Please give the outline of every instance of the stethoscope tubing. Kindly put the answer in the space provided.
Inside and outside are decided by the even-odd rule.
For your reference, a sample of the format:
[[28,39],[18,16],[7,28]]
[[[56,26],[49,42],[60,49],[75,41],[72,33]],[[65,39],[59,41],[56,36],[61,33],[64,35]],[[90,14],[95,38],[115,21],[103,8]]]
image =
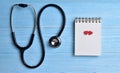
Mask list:
[[37,19],[37,24],[38,32],[41,33],[40,28],[40,18],[43,11],[45,9],[48,7],[54,7],[60,11],[62,16],[62,24],[61,28],[58,33],[59,34],[55,35],[55,36],[59,37],[63,31],[65,27],[66,19],[65,14],[62,8],[59,6],[55,4],[49,4],[47,5],[43,6],[45,7],[41,7],[43,8],[39,11]]

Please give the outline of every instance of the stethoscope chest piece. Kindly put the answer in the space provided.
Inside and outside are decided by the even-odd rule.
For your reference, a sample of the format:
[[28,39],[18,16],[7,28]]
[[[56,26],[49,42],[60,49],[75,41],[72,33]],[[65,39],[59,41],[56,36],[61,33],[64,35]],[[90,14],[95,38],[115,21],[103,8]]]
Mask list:
[[56,48],[60,46],[61,44],[61,39],[58,37],[56,36],[54,36],[50,38],[49,41],[49,45],[54,48]]

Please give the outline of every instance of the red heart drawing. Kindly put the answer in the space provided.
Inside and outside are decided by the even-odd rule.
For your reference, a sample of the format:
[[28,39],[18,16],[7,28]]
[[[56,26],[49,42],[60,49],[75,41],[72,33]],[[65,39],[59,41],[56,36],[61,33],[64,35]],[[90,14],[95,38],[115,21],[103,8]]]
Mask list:
[[89,31],[88,35],[92,35],[94,33],[91,31]]
[[92,35],[94,33],[91,31],[84,31],[84,33],[83,31],[84,35]]
[[84,35],[87,35],[89,32],[88,31],[84,31]]

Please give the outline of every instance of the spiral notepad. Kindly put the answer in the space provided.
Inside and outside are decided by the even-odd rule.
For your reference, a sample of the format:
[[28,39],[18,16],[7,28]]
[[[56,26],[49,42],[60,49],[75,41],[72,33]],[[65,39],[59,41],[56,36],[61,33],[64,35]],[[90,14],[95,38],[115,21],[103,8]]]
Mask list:
[[76,18],[75,21],[75,49],[74,53],[75,51],[75,56],[80,56],[78,55],[83,56],[97,56],[101,55],[101,18]]

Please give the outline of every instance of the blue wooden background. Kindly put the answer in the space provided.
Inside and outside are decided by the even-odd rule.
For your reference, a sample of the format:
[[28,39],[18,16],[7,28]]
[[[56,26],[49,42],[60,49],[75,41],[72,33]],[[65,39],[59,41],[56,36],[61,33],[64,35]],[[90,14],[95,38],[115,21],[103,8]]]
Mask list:
[[[118,0],[0,0],[0,73],[120,73],[120,1]],[[41,7],[47,4],[52,3],[58,4],[58,5],[62,7],[66,15],[67,20],[65,29],[61,37],[62,43],[62,44],[59,48],[55,49],[52,48],[48,46],[48,41],[51,36],[56,34],[59,28],[60,28],[61,20],[61,15],[60,15],[58,10],[54,8],[49,8],[44,10],[41,20],[41,26],[43,37],[44,38],[46,55],[45,59],[42,65],[39,67],[35,69],[29,69],[24,66],[21,62],[19,55],[19,51],[17,49],[13,44],[12,40],[11,39],[9,18],[10,14],[10,10],[11,6],[16,3],[26,3],[31,4],[35,7],[37,14]],[[73,39],[73,25],[74,19],[77,17],[101,17],[102,19],[102,55],[98,57],[75,57],[73,54],[74,47],[73,49],[74,42]],[[14,25],[14,30],[16,31],[16,35],[18,43],[23,46],[27,44],[32,30],[33,24],[33,18],[32,13],[29,9],[17,9],[17,7],[14,11],[13,21]],[[30,49],[25,52],[25,61],[30,65],[34,65],[38,62],[41,55],[40,52],[41,51],[40,44],[38,36],[36,31],[36,34],[34,42]]]

